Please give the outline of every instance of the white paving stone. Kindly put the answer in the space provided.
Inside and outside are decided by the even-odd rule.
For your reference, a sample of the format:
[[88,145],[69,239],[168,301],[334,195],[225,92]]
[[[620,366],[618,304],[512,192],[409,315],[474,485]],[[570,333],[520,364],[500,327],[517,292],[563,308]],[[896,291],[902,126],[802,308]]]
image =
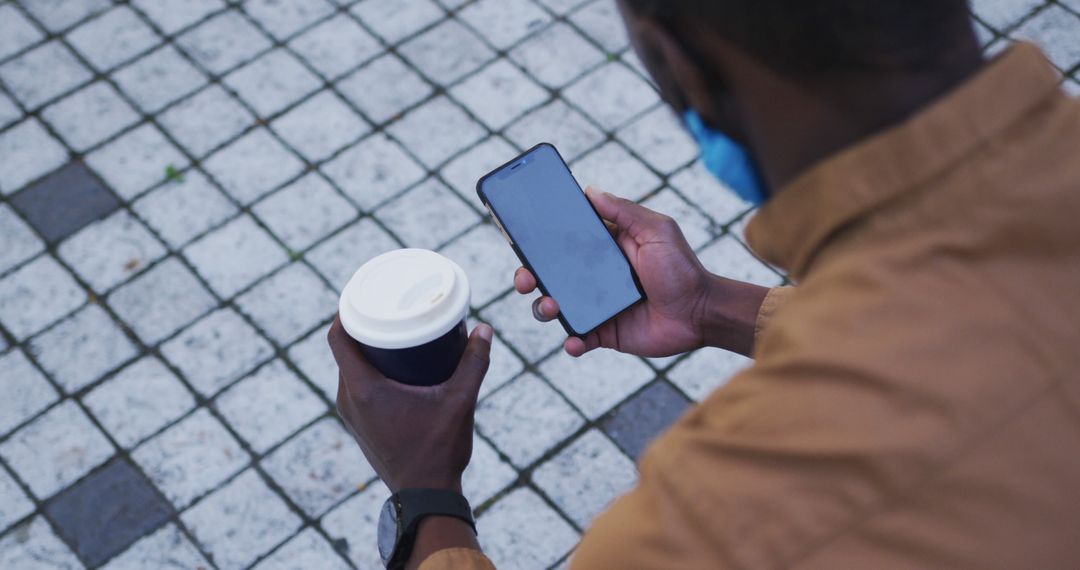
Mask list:
[[84,412],[71,400],[67,400],[18,430],[0,446],[0,455],[27,485],[37,499],[46,499],[75,481],[113,455],[113,447],[105,437],[90,421]]
[[254,122],[253,116],[219,85],[213,85],[172,107],[158,117],[160,124],[182,145],[195,156],[201,157],[216,147],[238,135],[242,130]]
[[711,221],[670,189],[664,189],[659,193],[651,196],[641,204],[645,207],[673,218],[678,224],[682,233],[692,248],[696,249],[702,247],[721,232],[719,228],[714,227]]
[[0,134],[0,156],[4,156],[4,168],[0,170],[0,194],[10,194],[32,181],[64,164],[68,157],[68,153],[59,142],[52,138],[37,119],[29,118]]
[[175,524],[168,524],[152,534],[141,539],[123,553],[112,560],[102,568],[106,570],[141,570],[153,568],[193,569],[210,568],[209,563],[205,558]]
[[370,127],[337,96],[330,91],[324,90],[295,107],[274,121],[271,126],[291,147],[295,149],[311,163],[321,162],[370,131]]
[[610,63],[599,68],[572,85],[564,91],[565,98],[587,113],[606,130],[613,130],[624,124],[650,107],[658,101],[659,97],[650,85],[624,65],[617,63]]
[[199,409],[188,417],[142,444],[132,454],[133,459],[168,500],[179,509],[185,508],[196,499],[213,489],[246,466],[250,459],[237,440],[206,409]]
[[0,435],[6,434],[15,427],[29,419],[55,401],[58,396],[56,390],[32,364],[20,350],[14,349],[0,356],[0,377],[4,378],[5,397],[0,399]]
[[264,338],[232,309],[224,308],[213,312],[197,322],[160,347],[162,355],[171,363],[178,368],[191,385],[204,396],[211,396],[241,377],[272,356],[273,350],[269,342]]
[[[19,339],[29,336],[72,311],[86,300],[87,296],[66,270],[50,256],[43,255],[0,279],[0,322]],[[34,307],[33,311],[27,311],[26,307]]]
[[332,79],[370,59],[381,51],[380,42],[348,16],[339,14],[311,28],[288,43],[302,58],[327,78]]
[[22,113],[14,101],[7,95],[0,93],[0,130],[22,117]]
[[705,169],[701,162],[697,162],[690,167],[681,171],[671,179],[671,186],[696,205],[708,216],[721,225],[727,225],[750,209],[751,205],[738,198],[733,191],[725,187],[710,173]]
[[483,127],[472,119],[460,108],[445,97],[441,96],[408,113],[403,119],[392,124],[388,129],[390,134],[400,141],[422,162],[430,168],[435,168],[465,148],[482,139],[486,135]]
[[244,204],[250,203],[303,172],[304,165],[301,160],[291,153],[266,130],[259,127],[209,157],[203,164],[207,172],[222,185],[223,189],[238,201]]
[[507,49],[519,41],[543,28],[551,19],[550,15],[530,0],[480,0],[469,5],[460,12],[459,17],[484,36],[484,38],[498,49]]
[[1043,0],[972,0],[972,8],[974,12],[991,26],[999,30],[1004,30],[1023,17],[1031,13],[1039,6],[1043,4]]
[[603,511],[615,498],[631,489],[637,481],[635,464],[598,430],[594,428],[587,432],[533,472],[532,479],[549,498],[581,528],[587,527],[596,515]]
[[390,496],[390,492],[382,482],[377,482],[334,509],[322,518],[321,525],[331,539],[344,542],[349,560],[358,568],[371,569],[384,567],[378,553],[376,533],[378,518],[384,502]]
[[492,136],[458,156],[441,168],[439,172],[442,177],[450,187],[479,209],[484,208],[476,193],[476,187],[480,178],[501,165],[511,160],[519,154],[515,148],[500,137]]
[[179,418],[195,405],[195,400],[179,379],[156,358],[147,356],[122,370],[117,375],[95,388],[83,397],[83,401],[94,416],[123,448],[130,448],[159,429]]
[[0,469],[0,533],[12,524],[23,517],[33,512],[35,507],[32,501],[18,485],[5,469]]
[[433,88],[397,57],[392,54],[385,54],[362,68],[340,80],[336,86],[338,91],[370,119],[377,123],[390,121],[407,108],[419,103],[433,92]]
[[779,286],[782,282],[782,278],[754,256],[741,244],[731,236],[726,236],[701,252],[699,257],[705,268],[714,273],[732,279],[749,282],[768,287]]
[[147,194],[134,203],[132,207],[135,213],[147,223],[172,249],[180,249],[191,240],[236,214],[238,208],[200,172],[195,170],[188,170],[181,173],[180,179],[174,179]]
[[348,227],[343,231],[326,240],[304,256],[338,291],[344,288],[348,281],[360,266],[380,254],[400,248],[393,238],[375,223],[372,218],[364,218]]
[[145,344],[153,345],[170,336],[214,307],[217,302],[188,269],[173,256],[111,294],[108,301],[120,317],[131,326],[134,331]]
[[504,131],[507,138],[521,148],[528,149],[542,142],[547,142],[554,145],[566,161],[572,161],[588,150],[600,144],[604,139],[603,133],[583,115],[559,99],[529,114]]
[[138,354],[137,348],[99,305],[90,304],[30,341],[28,348],[45,371],[67,392],[74,393]]
[[501,499],[478,519],[477,524],[480,542],[485,552],[500,570],[534,570],[538,568],[546,568],[559,560],[576,545],[579,537],[577,532],[566,522],[533,491],[526,488],[519,488]]
[[288,350],[288,357],[308,380],[315,384],[328,400],[335,402],[337,397],[338,379],[339,372],[327,340],[327,331],[322,329],[316,329],[304,339],[291,346]]
[[308,428],[288,441],[263,460],[262,465],[269,475],[302,510],[310,516],[317,517],[375,478],[375,472],[365,459],[357,444],[337,419],[327,418]]
[[433,0],[366,0],[353,6],[351,12],[389,43],[396,43],[444,17],[445,13]]
[[310,268],[300,263],[293,263],[260,283],[237,299],[236,303],[240,310],[251,316],[256,325],[281,346],[287,346],[321,322],[331,317],[337,311],[338,293],[329,289]]
[[0,204],[0,234],[4,239],[4,247],[0,249],[0,274],[33,257],[43,250],[44,244],[34,233],[30,226],[20,218],[8,204]]
[[1032,41],[1040,45],[1048,57],[1059,69],[1069,71],[1080,62],[1080,17],[1057,5],[1050,5],[1018,28],[1012,35],[1015,39]]
[[589,69],[605,60],[604,54],[585,39],[567,24],[559,22],[540,32],[511,51],[510,56],[513,60],[523,66],[526,72],[548,87],[561,88],[583,74]]
[[235,10],[229,10],[215,16],[178,37],[177,44],[188,53],[198,63],[212,73],[221,74],[256,55],[271,46],[271,41],[252,24]]
[[381,221],[410,247],[435,249],[481,219],[441,183],[434,179],[429,180],[377,210],[375,215]]
[[212,289],[223,297],[230,297],[289,260],[288,256],[282,247],[273,241],[266,231],[256,225],[250,216],[244,215],[195,241],[184,249],[184,254],[207,281]]
[[490,128],[497,131],[508,125],[512,121],[529,110],[540,105],[550,98],[550,94],[505,59],[500,59],[451,89],[450,94]]
[[[490,362],[488,372],[481,386],[478,398],[483,399],[489,394],[516,378],[525,369],[525,364],[497,335],[493,340],[490,356]],[[470,323],[470,331],[475,327],[475,323]]]
[[358,214],[357,209],[337,192],[322,178],[312,172],[256,204],[253,209],[255,215],[293,251],[303,251],[355,218]]
[[0,567],[4,568],[19,569],[80,570],[84,568],[73,553],[53,532],[47,521],[42,516],[36,516],[30,522],[9,532],[0,539]]
[[279,39],[284,39],[334,12],[334,6],[324,0],[250,0],[244,4],[245,12],[259,23],[272,35]]
[[[16,99],[29,108],[33,109],[45,103],[91,79],[91,72],[78,61],[69,49],[65,47],[57,40],[53,40],[32,49],[0,65],[0,77]],[[48,74],[41,71],[48,70]]]
[[383,134],[378,133],[343,152],[333,160],[323,165],[321,169],[331,180],[357,204],[362,208],[369,211],[409,187],[421,181],[425,175],[425,170],[398,145]]
[[125,93],[145,112],[155,112],[201,88],[207,81],[206,76],[180,55],[179,51],[171,45],[165,45],[119,70],[112,75],[114,79]]
[[520,263],[500,232],[492,224],[483,224],[474,228],[445,247],[440,252],[460,265],[465,271],[471,287],[471,304],[475,307],[480,307],[493,300],[496,295],[506,292],[513,287],[513,276]]
[[617,53],[627,47],[629,41],[624,25],[621,20],[615,0],[599,0],[587,4],[571,14],[570,20],[583,31],[586,36],[598,43],[610,53]]
[[43,109],[42,116],[72,148],[78,151],[84,151],[94,146],[138,121],[138,114],[119,94],[112,86],[104,82],[97,82]]
[[5,59],[41,40],[44,36],[13,4],[9,3],[0,6],[0,60]]
[[698,146],[667,105],[658,105],[657,107],[629,125],[618,133],[618,137],[633,151],[656,170],[666,174],[693,161],[699,154]]
[[202,546],[212,553],[213,561],[222,570],[243,568],[250,564],[258,557],[281,543],[300,527],[301,522],[298,516],[290,511],[284,501],[271,490],[253,470],[248,470],[226,485],[213,493],[181,515],[181,519]]
[[703,401],[710,393],[726,384],[734,375],[753,364],[752,360],[737,354],[723,350],[710,348],[697,351],[674,367],[667,375],[671,381],[695,401]]
[[224,83],[237,92],[240,97],[250,105],[260,117],[266,118],[276,114],[300,99],[316,90],[319,85],[319,79],[309,71],[293,56],[284,50],[278,49],[260,57],[231,73],[225,78]]
[[448,20],[444,22],[400,46],[398,52],[413,64],[430,79],[444,85],[453,83],[478,68],[494,56],[494,52],[479,39],[476,35],[456,20]]
[[79,276],[97,292],[102,293],[127,280],[166,254],[166,249],[138,220],[125,210],[119,210],[105,219],[92,223],[64,241],[57,250],[60,258],[71,266]]
[[462,485],[464,494],[474,509],[485,503],[516,480],[518,476],[517,471],[508,463],[498,456],[498,452],[484,440],[474,434],[473,443],[473,451],[470,463],[463,476]]
[[129,8],[121,5],[90,21],[79,26],[67,35],[67,39],[74,48],[97,69],[104,72],[151,48],[160,42],[160,38]]
[[578,358],[573,358],[562,350],[540,364],[540,371],[550,382],[559,391],[590,419],[595,420],[609,411],[654,378],[653,370],[637,357],[601,348]]
[[631,155],[620,145],[614,142],[610,142],[587,154],[574,163],[572,167],[575,177],[583,188],[592,186],[630,200],[637,201],[660,188],[661,179]]
[[202,19],[212,13],[225,7],[223,0],[185,0],[181,2],[162,2],[158,0],[133,0],[132,3],[145,13],[166,33],[172,34]]
[[584,419],[560,397],[558,393],[536,376],[528,374],[488,397],[478,406],[476,421],[479,431],[488,438],[518,467],[526,467],[583,425]]
[[557,321],[542,323],[535,320],[532,315],[533,296],[520,295],[515,292],[490,305],[482,313],[483,318],[493,325],[498,332],[527,359],[531,362],[535,362],[554,350],[562,347],[566,337],[565,331]]
[[24,7],[50,31],[56,32],[66,28],[88,17],[109,7],[110,3],[106,0],[37,0],[33,2],[27,2]]
[[334,550],[332,546],[316,531],[311,528],[307,528],[259,563],[252,570],[284,570],[313,569],[317,568],[321,570],[349,570],[349,566]]
[[247,378],[235,384],[217,398],[215,405],[230,424],[251,446],[257,453],[263,453],[306,424],[327,411],[327,406],[290,370],[279,360],[275,360]]
[[157,128],[150,124],[144,124],[106,144],[87,156],[86,161],[122,198],[130,199],[165,180],[168,167],[180,172],[191,163]]

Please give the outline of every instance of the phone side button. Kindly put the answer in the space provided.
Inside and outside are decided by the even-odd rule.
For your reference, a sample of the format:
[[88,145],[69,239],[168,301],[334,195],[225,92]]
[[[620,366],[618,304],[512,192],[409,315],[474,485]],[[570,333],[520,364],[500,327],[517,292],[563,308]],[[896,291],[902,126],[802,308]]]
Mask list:
[[494,222],[506,240],[510,245],[514,245],[512,240],[505,229],[502,225],[497,218],[493,217]]

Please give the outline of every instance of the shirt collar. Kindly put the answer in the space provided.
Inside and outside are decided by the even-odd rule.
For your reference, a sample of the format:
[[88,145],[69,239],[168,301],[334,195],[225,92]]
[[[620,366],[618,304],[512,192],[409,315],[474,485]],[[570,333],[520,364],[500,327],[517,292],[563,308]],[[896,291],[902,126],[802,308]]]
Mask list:
[[805,172],[761,207],[748,224],[746,234],[751,248],[765,260],[788,271],[794,280],[802,279],[815,255],[836,231],[893,197],[924,184],[975,149],[981,143],[1010,125],[1052,94],[1059,92],[1059,75],[1036,46],[1021,43],[1012,47],[955,90],[905,122],[844,150]]

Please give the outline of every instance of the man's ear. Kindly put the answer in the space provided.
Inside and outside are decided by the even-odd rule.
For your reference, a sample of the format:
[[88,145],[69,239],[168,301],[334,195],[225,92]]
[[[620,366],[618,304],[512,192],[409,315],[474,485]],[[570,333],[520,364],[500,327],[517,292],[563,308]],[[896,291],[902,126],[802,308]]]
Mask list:
[[646,61],[646,65],[658,84],[665,99],[680,113],[692,107],[705,117],[716,117],[719,111],[716,107],[715,93],[710,87],[706,72],[692,56],[664,25],[654,20],[640,17],[635,23],[636,33],[649,53],[643,59],[653,59],[657,61]]

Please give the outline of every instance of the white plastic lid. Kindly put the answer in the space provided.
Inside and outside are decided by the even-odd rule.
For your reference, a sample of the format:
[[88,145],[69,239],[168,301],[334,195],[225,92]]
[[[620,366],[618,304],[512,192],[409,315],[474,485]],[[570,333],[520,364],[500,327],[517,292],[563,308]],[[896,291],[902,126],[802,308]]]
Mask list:
[[463,270],[456,263],[432,251],[419,249],[401,249],[382,254],[359,268],[343,290],[339,303],[339,313],[343,328],[358,342],[375,348],[398,349],[415,347],[437,339],[458,325],[467,314],[470,296],[468,280]]

